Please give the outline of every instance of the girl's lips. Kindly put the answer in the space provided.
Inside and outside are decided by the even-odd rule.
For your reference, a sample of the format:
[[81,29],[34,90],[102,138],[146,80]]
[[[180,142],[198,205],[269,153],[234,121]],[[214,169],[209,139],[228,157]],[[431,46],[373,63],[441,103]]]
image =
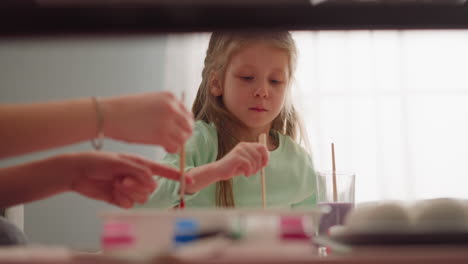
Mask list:
[[254,111],[259,112],[266,112],[267,110],[263,108],[252,107],[248,109]]

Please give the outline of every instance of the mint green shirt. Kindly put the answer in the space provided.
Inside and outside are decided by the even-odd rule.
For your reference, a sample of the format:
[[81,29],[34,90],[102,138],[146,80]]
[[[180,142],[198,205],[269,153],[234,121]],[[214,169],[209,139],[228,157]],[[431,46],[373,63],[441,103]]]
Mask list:
[[[297,144],[288,136],[279,133],[279,147],[270,153],[268,165],[265,167],[267,207],[280,208],[303,207],[313,207],[316,203],[316,176],[311,159],[305,150]],[[196,167],[216,161],[218,149],[218,140],[215,125],[198,120],[195,124],[194,134],[187,142],[185,148],[186,154],[186,171]],[[233,190],[236,207],[262,207],[261,183],[260,172],[248,178],[242,175],[233,177]],[[143,207],[150,208],[171,208],[179,203],[179,182],[168,180],[164,178],[158,178],[158,187]],[[216,182],[194,194],[185,196],[186,206],[190,208],[215,207],[215,190]],[[178,154],[167,154],[161,163],[178,168],[180,158]]]

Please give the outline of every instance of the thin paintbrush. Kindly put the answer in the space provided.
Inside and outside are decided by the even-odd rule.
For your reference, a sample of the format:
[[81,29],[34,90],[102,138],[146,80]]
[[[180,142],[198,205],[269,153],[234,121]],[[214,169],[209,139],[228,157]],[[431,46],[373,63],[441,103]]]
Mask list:
[[[184,193],[185,195],[185,171],[184,173],[185,165],[185,144],[183,144],[180,151],[180,165],[179,163],[180,170],[180,199],[179,208],[181,209],[185,208]],[[185,103],[185,92],[182,92],[182,103]]]

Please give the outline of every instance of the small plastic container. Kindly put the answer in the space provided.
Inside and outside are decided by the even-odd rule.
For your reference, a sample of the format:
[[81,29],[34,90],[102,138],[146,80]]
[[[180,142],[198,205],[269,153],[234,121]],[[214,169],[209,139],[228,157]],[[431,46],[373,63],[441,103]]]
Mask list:
[[135,234],[134,227],[132,224],[125,222],[108,222],[104,224],[101,236],[101,246],[102,250],[106,253],[124,253],[131,250],[135,243]]
[[305,220],[303,216],[284,216],[280,218],[280,236],[281,240],[310,240],[311,236],[311,232],[306,225]]
[[312,221],[310,217],[298,215],[283,216],[267,215],[263,215],[261,216],[251,216],[242,218],[240,222],[240,227],[242,235],[242,238],[251,242],[278,242],[296,240],[310,241],[314,231]]
[[197,220],[190,218],[180,218],[175,221],[174,226],[174,232],[173,241],[174,245],[176,248],[186,244],[194,241],[198,239],[199,233],[199,224]]

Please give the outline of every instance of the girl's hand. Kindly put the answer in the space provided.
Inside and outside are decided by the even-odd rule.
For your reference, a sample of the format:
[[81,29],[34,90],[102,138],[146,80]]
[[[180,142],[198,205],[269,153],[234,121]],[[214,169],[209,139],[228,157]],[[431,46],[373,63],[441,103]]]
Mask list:
[[218,161],[219,176],[219,180],[226,180],[238,175],[244,175],[248,177],[251,175],[256,174],[259,170],[267,165],[269,157],[268,149],[263,145],[259,143],[255,143],[241,142],[232,149],[228,154]]
[[[72,175],[69,184],[69,189],[91,198],[104,201],[125,208],[130,208],[136,203],[142,203],[146,202],[149,196],[155,189],[157,185],[152,176],[157,175],[178,181],[180,175],[179,171],[170,167],[159,164],[134,155],[100,152],[86,152],[81,153],[65,155],[65,167],[69,166],[73,169],[72,173],[65,175]],[[191,177],[186,177],[188,183],[192,183]]]
[[162,145],[168,152],[173,153],[177,152],[187,139],[191,136],[194,122],[193,116],[177,98],[171,92],[151,92],[142,94],[129,96],[115,97],[101,100],[102,109],[104,118],[104,134],[112,138],[134,143]]

